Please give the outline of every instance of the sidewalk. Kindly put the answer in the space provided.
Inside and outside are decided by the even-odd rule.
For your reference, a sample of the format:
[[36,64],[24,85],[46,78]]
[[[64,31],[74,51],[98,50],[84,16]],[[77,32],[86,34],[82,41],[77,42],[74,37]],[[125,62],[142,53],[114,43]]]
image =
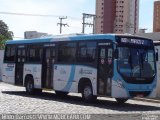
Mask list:
[[132,99],[135,100],[140,101],[151,102],[156,103],[160,103],[160,98],[140,98],[136,97]]

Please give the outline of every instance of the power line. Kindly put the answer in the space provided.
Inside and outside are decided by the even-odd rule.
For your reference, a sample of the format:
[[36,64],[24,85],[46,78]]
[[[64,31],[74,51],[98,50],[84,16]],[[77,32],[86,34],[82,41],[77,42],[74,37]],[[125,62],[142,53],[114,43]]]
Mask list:
[[[57,25],[60,25],[60,33],[62,33],[62,27],[65,26],[63,27],[68,26],[69,28],[68,24],[63,24],[62,21],[64,19],[70,19],[74,20],[81,21],[81,18],[69,16],[66,16],[66,18],[62,17],[60,18],[59,15],[49,14],[37,14],[23,13],[9,12],[5,12],[1,11],[0,14],[8,15],[23,16],[39,17],[46,17],[55,18],[59,18],[60,20],[60,23],[57,23]],[[92,27],[93,25],[93,33],[94,31],[94,24],[96,16],[92,14],[87,14],[83,13],[84,17],[83,15],[83,20],[84,20],[82,24],[83,24],[83,32],[85,28],[85,26],[91,26]],[[92,18],[93,16],[93,23],[86,23],[85,20],[87,18]],[[79,28],[81,28],[76,26],[71,26],[69,27]]]
[[[89,14],[83,13],[83,18],[82,29],[82,33],[85,33],[85,26],[93,27],[93,35],[95,33],[94,28],[95,30],[95,23],[96,15],[92,14]],[[93,23],[89,23],[84,20],[88,19],[89,18],[93,18]]]
[[37,14],[33,14],[23,13],[19,13],[5,12],[0,12],[0,14],[5,14],[12,15],[16,15],[29,16],[33,16],[46,17],[59,17],[56,15],[47,15]]
[[[7,12],[0,12],[0,14],[11,15],[25,16],[29,16],[40,17],[55,17],[55,18],[59,17],[59,15],[55,15],[51,14],[53,15],[49,14],[48,15],[44,14],[35,14],[25,13],[21,13]],[[71,17],[73,16],[67,16],[71,19],[77,20],[81,20],[81,18]]]
[[60,25],[60,35],[62,32],[62,26],[65,26],[63,27],[68,26],[68,27],[70,26],[66,23],[65,25],[62,21],[63,19],[67,19],[67,15],[66,17],[59,17],[60,21],[61,22],[56,24],[59,25]]

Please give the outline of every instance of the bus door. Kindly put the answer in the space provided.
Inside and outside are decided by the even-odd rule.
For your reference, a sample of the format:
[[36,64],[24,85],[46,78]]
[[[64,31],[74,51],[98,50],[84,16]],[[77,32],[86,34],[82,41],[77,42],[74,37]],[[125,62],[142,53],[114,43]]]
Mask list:
[[113,60],[112,56],[113,57],[112,53],[113,49],[112,48],[111,43],[99,43],[98,46],[98,85],[97,83],[98,93],[100,95],[105,95],[110,96],[111,94],[111,78],[113,75]]
[[53,87],[53,76],[54,72],[53,69],[55,58],[55,50],[54,46],[50,46],[48,47],[44,47],[43,51],[43,55],[42,70],[42,88],[47,88],[52,89]]
[[23,85],[23,71],[25,59],[26,54],[25,49],[26,48],[22,45],[18,46],[17,49],[16,61],[15,74],[15,85]]

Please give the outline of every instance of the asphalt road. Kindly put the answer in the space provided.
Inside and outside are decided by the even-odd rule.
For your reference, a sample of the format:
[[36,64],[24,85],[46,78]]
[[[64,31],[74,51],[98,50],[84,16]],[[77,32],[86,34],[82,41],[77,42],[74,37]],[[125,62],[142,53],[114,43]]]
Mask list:
[[115,100],[111,98],[105,98],[101,97],[94,103],[87,103],[83,102],[80,95],[78,94],[70,94],[66,97],[60,97],[56,96],[54,92],[48,92],[44,91],[42,94],[36,95],[27,95],[25,92],[25,88],[21,87],[14,86],[0,82],[0,115],[9,114],[60,114],[78,114],[80,115],[85,114],[89,114],[90,118],[88,119],[97,120],[99,119],[114,120],[160,120],[160,103],[156,103],[140,101],[132,100],[128,100],[126,104],[122,105],[117,104]]

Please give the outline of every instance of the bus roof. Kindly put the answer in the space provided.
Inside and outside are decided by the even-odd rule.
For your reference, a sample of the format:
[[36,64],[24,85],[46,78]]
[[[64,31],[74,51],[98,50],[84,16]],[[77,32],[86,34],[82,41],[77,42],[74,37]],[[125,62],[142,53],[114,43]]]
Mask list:
[[49,37],[30,39],[14,40],[10,40],[6,41],[6,44],[20,44],[35,43],[44,43],[49,42],[64,41],[70,41],[85,40],[93,40],[95,39],[100,40],[104,40],[109,39],[113,41],[114,43],[115,41],[115,37],[118,36],[123,36],[128,37],[126,36],[137,37],[132,35],[126,34],[81,34],[79,35],[62,35]]

